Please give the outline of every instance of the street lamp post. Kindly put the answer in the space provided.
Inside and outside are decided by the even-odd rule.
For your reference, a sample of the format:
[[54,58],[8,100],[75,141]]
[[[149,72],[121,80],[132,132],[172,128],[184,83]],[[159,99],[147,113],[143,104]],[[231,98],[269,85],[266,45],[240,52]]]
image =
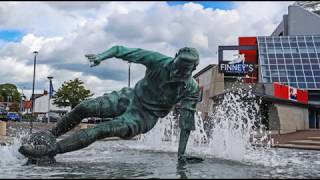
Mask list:
[[131,62],[129,62],[128,65],[128,86],[130,89],[130,81],[131,67]]
[[[34,56],[34,65],[33,80],[32,94],[31,98],[32,96],[32,118],[34,114],[34,99],[35,101],[34,94],[35,79],[36,63],[36,57],[38,53],[38,51],[35,51],[33,52]],[[30,133],[32,133],[33,124],[32,123],[32,119],[31,117],[30,124]]]
[[21,90],[20,103],[20,110],[21,114],[23,111],[23,96],[24,98],[23,89],[25,87],[19,87]]
[[49,79],[49,85],[48,100],[48,114],[47,112],[48,118],[48,124],[50,122],[50,118],[49,114],[50,110],[50,106],[51,102],[50,104],[52,93],[53,93],[52,90],[53,86],[52,88],[52,81],[53,77],[51,76],[46,77]]

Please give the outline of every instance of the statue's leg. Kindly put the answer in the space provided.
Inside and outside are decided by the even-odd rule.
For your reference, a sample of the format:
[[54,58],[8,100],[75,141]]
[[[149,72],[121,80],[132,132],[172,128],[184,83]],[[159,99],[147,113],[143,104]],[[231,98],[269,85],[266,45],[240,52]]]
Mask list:
[[51,130],[52,134],[57,137],[67,132],[75,127],[80,123],[82,119],[89,117],[112,118],[121,114],[125,111],[130,101],[132,94],[132,89],[128,88],[124,88],[119,91],[115,91],[93,99],[87,100],[82,102],[73,109],[63,117],[56,124]]
[[112,120],[98,124],[95,128],[83,129],[58,142],[57,143],[58,154],[78,150],[86,147],[97,140],[109,137],[119,137],[125,139],[129,139],[141,133],[145,133],[154,127],[158,119],[159,118],[153,115],[145,109],[138,105],[137,101],[133,100],[134,102],[130,104],[127,111],[123,114],[117,117]]
[[84,148],[88,146],[97,140],[102,139],[108,137],[125,137],[130,134],[130,130],[128,124],[119,119],[115,120],[113,120],[101,123],[97,126],[93,128],[83,129],[57,142],[57,153],[60,154],[77,150]]
[[72,134],[64,139],[57,142],[46,144],[37,144],[32,146],[28,144],[23,146],[19,149],[19,152],[28,157],[28,164],[39,164],[46,163],[46,164],[50,163],[55,162],[55,155],[77,150],[84,148],[88,146],[95,141],[107,137],[114,137],[112,136],[121,137],[127,137],[131,132],[127,122],[123,122],[123,118],[116,118],[113,120],[101,123],[97,126],[93,128],[83,129]]
[[99,124],[93,128],[83,129],[57,142],[52,146],[45,146],[41,144],[34,146],[22,146],[19,151],[29,157],[42,157],[46,156],[53,157],[57,154],[61,154],[67,152],[78,150],[88,146],[97,140],[102,139],[108,137],[119,137],[124,139],[128,139],[142,133],[145,133],[151,129],[156,123],[159,117],[157,117],[139,105],[139,102],[134,98],[130,104],[127,108],[126,112],[120,115],[109,121],[104,122]]

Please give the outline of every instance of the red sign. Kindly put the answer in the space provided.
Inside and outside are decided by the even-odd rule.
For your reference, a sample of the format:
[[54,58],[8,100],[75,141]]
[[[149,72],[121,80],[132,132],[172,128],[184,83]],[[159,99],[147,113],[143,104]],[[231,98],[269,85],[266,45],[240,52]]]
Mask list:
[[272,84],[274,84],[274,96],[278,97],[279,98],[286,99],[303,103],[307,104],[308,102],[308,92],[307,90],[303,90],[292,87],[278,83],[277,82]]

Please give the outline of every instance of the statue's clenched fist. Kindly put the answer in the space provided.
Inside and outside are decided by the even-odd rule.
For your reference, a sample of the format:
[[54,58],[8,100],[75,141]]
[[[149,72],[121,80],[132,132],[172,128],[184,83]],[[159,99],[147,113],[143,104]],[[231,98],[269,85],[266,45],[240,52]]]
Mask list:
[[88,59],[90,63],[90,67],[96,66],[100,64],[101,62],[101,60],[97,55],[93,54],[86,54],[85,57],[88,58]]

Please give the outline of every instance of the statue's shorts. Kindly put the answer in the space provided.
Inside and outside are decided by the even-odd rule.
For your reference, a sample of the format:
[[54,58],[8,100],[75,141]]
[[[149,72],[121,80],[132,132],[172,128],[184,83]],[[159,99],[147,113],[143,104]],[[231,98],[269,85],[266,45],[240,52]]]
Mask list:
[[[147,109],[142,106],[137,98],[134,94],[132,89],[128,88],[124,88],[119,91],[105,94],[104,95],[88,101],[82,106],[87,106],[87,108],[83,108],[83,112],[88,115],[105,118],[112,118],[108,121],[106,121],[99,124],[92,131],[101,132],[100,138],[103,138],[111,136],[115,136],[127,139],[131,138],[139,134],[148,132],[150,130],[154,127],[158,119],[158,117],[153,114]],[[92,113],[87,111],[92,110]]]

